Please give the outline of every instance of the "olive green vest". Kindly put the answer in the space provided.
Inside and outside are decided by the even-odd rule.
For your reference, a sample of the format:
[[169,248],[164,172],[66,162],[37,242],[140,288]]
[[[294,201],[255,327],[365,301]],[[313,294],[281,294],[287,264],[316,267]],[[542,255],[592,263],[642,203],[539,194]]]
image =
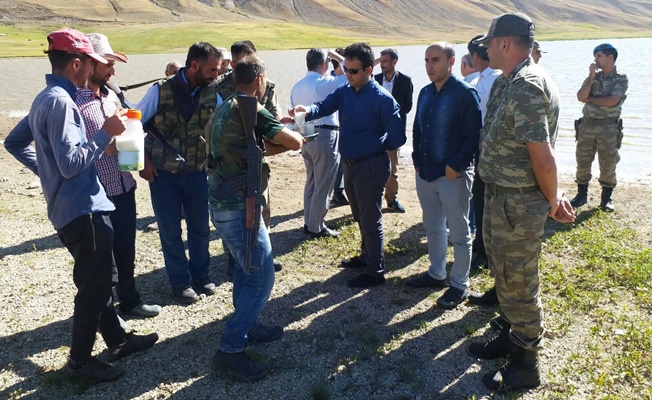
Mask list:
[[154,140],[146,140],[145,152],[156,168],[174,173],[189,173],[203,170],[206,157],[206,148],[204,134],[204,130],[216,105],[216,87],[213,83],[200,91],[197,105],[192,116],[189,121],[185,121],[178,107],[175,92],[179,90],[176,76],[170,79],[157,82],[159,90],[159,101],[157,111],[153,118],[154,124],[162,137],[180,155],[185,158],[185,162],[179,160],[176,153]]

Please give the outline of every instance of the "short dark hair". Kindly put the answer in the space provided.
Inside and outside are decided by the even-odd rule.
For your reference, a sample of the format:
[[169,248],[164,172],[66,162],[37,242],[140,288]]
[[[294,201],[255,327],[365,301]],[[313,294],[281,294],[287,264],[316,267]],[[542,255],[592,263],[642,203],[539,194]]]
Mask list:
[[243,54],[246,56],[257,53],[256,48],[252,41],[247,40],[240,41],[234,42],[231,46],[230,50],[233,57]]
[[468,42],[467,49],[471,55],[477,54],[479,58],[485,61],[490,61],[487,53],[487,47],[483,46],[484,45],[474,43],[474,41],[485,36],[481,34],[474,37]]
[[600,51],[607,56],[607,57],[611,55],[613,56],[614,62],[617,60],[618,55],[618,51],[614,48],[609,48],[601,50]]
[[382,50],[380,54],[383,55],[389,55],[390,59],[393,60],[398,60],[399,57],[398,54],[397,50],[393,48],[387,48],[383,50]]
[[526,49],[531,52],[534,42],[534,38],[533,36],[525,35],[521,35],[519,36],[514,36],[510,37],[511,41],[518,47],[523,48],[521,49]]
[[60,71],[66,68],[67,65],[73,60],[77,58],[84,62],[90,57],[86,54],[56,50],[49,50],[45,51],[51,64],[53,71]]
[[355,43],[348,46],[344,49],[343,56],[346,58],[352,59],[357,58],[362,63],[362,67],[365,69],[369,67],[373,67],[375,58],[373,51],[370,46],[366,43],[358,42],[360,43]]
[[256,77],[265,73],[265,64],[257,56],[252,54],[245,57],[237,62],[233,71],[235,85],[248,84],[252,82]]
[[328,58],[324,50],[319,48],[312,48],[307,52],[306,59],[306,63],[308,71],[314,71],[320,68],[321,66]]
[[220,61],[224,55],[212,45],[206,42],[195,42],[189,49],[184,67],[189,68],[191,65],[192,61],[204,62],[210,57],[214,57]]

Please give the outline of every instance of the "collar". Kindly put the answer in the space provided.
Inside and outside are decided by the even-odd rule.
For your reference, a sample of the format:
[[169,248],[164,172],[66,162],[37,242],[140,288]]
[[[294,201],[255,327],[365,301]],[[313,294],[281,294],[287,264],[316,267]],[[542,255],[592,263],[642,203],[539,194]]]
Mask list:
[[70,96],[70,97],[74,99],[77,93],[78,89],[69,79],[62,75],[46,74],[46,85],[51,86],[58,86],[63,88]]
[[435,93],[439,93],[444,91],[450,84],[451,82],[455,80],[454,75],[451,74],[449,78],[447,80],[442,86],[440,90],[438,91],[434,82],[431,83],[433,90]]
[[387,82],[389,84],[393,84],[395,80],[398,73],[399,72],[395,70],[391,80],[389,81],[386,80],[386,75],[383,73],[381,73],[383,82]]
[[523,68],[532,64],[533,60],[529,57],[528,57],[520,63],[511,71],[510,72],[506,78],[512,82]]
[[193,97],[202,89],[198,85],[195,89],[191,90],[190,89],[188,81],[185,76],[185,73],[186,67],[183,67],[178,70],[176,77],[177,76],[179,82],[179,86],[183,89],[183,91]]
[[489,76],[494,73],[495,69],[491,68],[492,67],[488,67],[483,70],[483,71],[478,74],[483,77],[483,78]]
[[350,83],[347,83],[351,89],[355,94],[362,94],[369,90],[370,87],[375,84],[378,85],[378,83],[374,80],[376,79],[370,79],[370,81],[358,90],[356,91],[351,85],[350,87]]
[[323,77],[323,75],[315,71],[307,71],[306,76],[306,77],[310,76],[319,77],[319,78]]

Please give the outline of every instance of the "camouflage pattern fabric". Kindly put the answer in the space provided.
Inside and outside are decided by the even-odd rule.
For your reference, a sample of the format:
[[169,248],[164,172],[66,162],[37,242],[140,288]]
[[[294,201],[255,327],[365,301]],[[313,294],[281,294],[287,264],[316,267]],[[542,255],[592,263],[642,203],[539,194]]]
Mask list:
[[[265,93],[259,103],[272,114],[275,118],[279,116],[279,106],[278,99],[275,92],[275,83],[269,80],[267,82]],[[217,91],[223,100],[227,99],[235,93],[235,85],[233,71],[229,71],[218,78],[217,85]]]
[[600,170],[599,182],[602,187],[613,188],[617,185],[616,167],[620,159],[619,150],[623,136],[622,127],[618,123],[628,87],[628,79],[626,75],[617,73],[616,66],[606,78],[599,71],[591,85],[590,96],[606,96],[615,95],[622,98],[615,106],[607,107],[586,102],[582,110],[583,114],[582,122],[580,122],[576,146],[576,161],[577,165],[576,180],[577,184],[588,184],[592,178],[591,167],[597,151]]
[[[240,116],[235,93],[233,97],[229,98],[211,117],[212,121],[206,132],[210,138],[207,142],[208,148],[208,160],[207,164],[208,178],[208,188],[209,194],[226,181],[236,176],[247,174],[247,161],[240,154],[227,150],[230,144],[245,149],[247,145]],[[279,122],[265,109],[259,104],[257,118],[256,135],[260,142],[263,137],[271,139],[285,127]],[[210,204],[218,210],[223,211],[245,210],[245,202],[246,192],[243,188],[220,201],[209,197]],[[263,168],[263,175],[261,181],[261,188],[264,192],[267,181],[265,168]]]
[[576,176],[576,182],[579,184],[588,184],[592,178],[591,167],[597,150],[600,173],[599,182],[602,187],[613,188],[617,186],[616,167],[621,158],[618,150],[620,146],[619,142],[622,138],[621,131],[618,126],[616,121],[612,124],[604,126],[598,125],[594,126],[584,123],[580,123],[579,127],[578,138],[576,145],[576,161],[577,165]]
[[557,88],[545,72],[529,58],[511,71],[507,77],[501,75],[493,85],[480,138],[480,154],[478,168],[481,177],[486,183],[483,229],[483,237],[494,277],[502,315],[512,324],[510,336],[515,343],[525,348],[540,349],[543,335],[543,312],[540,298],[539,259],[544,226],[550,206],[537,185],[526,144],[548,142],[554,146],[558,130],[559,98]]
[[206,156],[206,147],[204,141],[204,129],[216,106],[216,87],[213,82],[207,87],[201,89],[195,111],[189,121],[185,121],[177,106],[174,93],[176,89],[177,81],[176,75],[170,79],[159,81],[159,102],[157,112],[153,118],[155,126],[163,138],[181,155],[185,158],[185,162],[177,160],[176,154],[151,138],[146,137],[145,146],[145,152],[156,168],[174,173],[189,173],[203,170]]
[[559,99],[558,90],[546,72],[531,60],[527,59],[516,67],[507,77],[499,76],[494,83],[487,106],[487,111],[483,127],[480,133],[480,157],[478,168],[480,176],[485,183],[492,183],[506,187],[524,187],[537,185],[526,146],[527,142],[549,142],[553,147],[558,133]]

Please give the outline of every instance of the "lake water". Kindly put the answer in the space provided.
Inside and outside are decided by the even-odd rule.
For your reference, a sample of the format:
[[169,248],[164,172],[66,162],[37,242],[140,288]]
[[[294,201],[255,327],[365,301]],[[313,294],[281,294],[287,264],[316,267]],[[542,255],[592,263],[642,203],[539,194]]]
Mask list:
[[[625,182],[652,182],[652,166],[649,162],[652,151],[652,119],[649,115],[652,105],[652,91],[648,86],[652,79],[652,70],[641,65],[641,49],[652,48],[652,38],[541,42],[547,51],[539,62],[549,73],[559,88],[561,96],[560,129],[557,145],[557,155],[560,172],[571,174],[575,169],[573,120],[581,116],[581,104],[576,99],[576,93],[588,73],[588,66],[593,62],[592,49],[599,43],[610,42],[620,51],[617,65],[620,71],[627,73],[629,80],[628,96],[623,108],[625,134],[618,171],[619,180]],[[25,115],[34,97],[44,86],[44,74],[49,71],[49,64],[46,58],[31,58],[27,59],[0,59],[0,110],[1,115]],[[269,78],[276,82],[281,109],[286,110],[289,105],[289,96],[292,85],[305,75],[305,50],[285,50],[281,51],[262,51],[258,54],[266,62]],[[163,76],[164,66],[171,60],[185,61],[185,54],[159,54],[155,55],[130,55],[130,63],[124,64],[118,63],[115,80],[122,85],[133,84]],[[430,83],[424,69],[423,57],[426,45],[397,47],[400,59],[396,68],[411,76],[415,87],[415,102],[420,88]],[[143,96],[147,88],[129,90],[126,97],[135,102]],[[466,45],[455,45],[458,61],[466,51]],[[417,104],[408,117],[408,135],[410,137],[412,122]],[[411,137],[401,154],[407,157],[411,151]],[[594,164],[594,176],[597,176],[597,160]],[[459,66],[455,65],[454,71],[459,74]],[[213,44],[228,47],[224,42]],[[378,55],[381,48],[374,48]],[[380,72],[377,66],[375,73]]]

